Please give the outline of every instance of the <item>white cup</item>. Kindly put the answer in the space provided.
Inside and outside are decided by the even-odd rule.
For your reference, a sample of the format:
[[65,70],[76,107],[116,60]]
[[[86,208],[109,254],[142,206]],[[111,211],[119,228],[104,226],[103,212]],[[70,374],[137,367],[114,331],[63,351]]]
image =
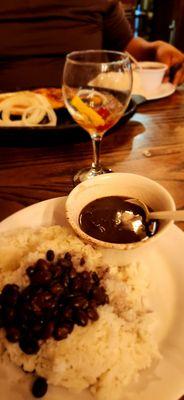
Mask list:
[[167,65],[162,63],[156,62],[144,61],[146,62],[139,62],[139,64],[140,68],[137,68],[136,71],[139,75],[141,88],[146,92],[153,92],[158,90],[161,85],[163,78],[168,67]]
[[158,231],[151,237],[144,241],[122,244],[116,243],[104,242],[90,236],[81,229],[79,221],[79,217],[80,213],[85,206],[92,201],[105,196],[126,196],[126,197],[139,199],[154,211],[166,211],[164,210],[172,211],[176,210],[174,201],[169,192],[163,187],[155,181],[141,175],[126,173],[113,173],[109,174],[103,174],[91,179],[88,179],[75,187],[70,193],[66,202],[66,216],[68,221],[76,233],[86,242],[97,245],[101,247],[123,250],[128,250],[144,246],[147,243],[152,243],[157,238],[161,237],[174,222],[170,220],[164,220],[160,221]]

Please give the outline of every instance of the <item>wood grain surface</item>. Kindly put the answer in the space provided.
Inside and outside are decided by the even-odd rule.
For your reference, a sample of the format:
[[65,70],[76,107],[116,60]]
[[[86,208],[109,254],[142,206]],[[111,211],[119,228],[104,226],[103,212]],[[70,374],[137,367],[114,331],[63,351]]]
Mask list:
[[[160,100],[149,102],[137,107],[137,111],[133,118],[124,125],[116,127],[113,132],[105,136],[102,143],[102,164],[111,167],[114,172],[130,172],[144,175],[159,182],[171,193],[178,209],[184,209],[184,88],[180,88],[170,97]],[[79,169],[90,165],[92,158],[92,151],[91,142],[88,138],[88,134],[84,135],[85,140],[80,141],[76,129],[76,137],[70,138],[70,131],[63,133],[60,141],[57,145],[53,142],[49,147],[45,145],[44,134],[42,143],[38,148],[33,141],[31,146],[11,145],[11,136],[8,145],[0,147],[0,221],[12,213],[39,201],[59,196],[67,195],[73,187],[73,176]],[[179,223],[180,228],[184,229],[184,223]]]
[[[137,112],[130,121],[123,125],[115,128],[113,132],[103,138],[101,159],[103,164],[110,167],[116,172],[130,172],[144,175],[160,183],[169,190],[175,201],[178,209],[184,208],[184,99],[184,90],[180,89],[173,95],[165,99],[149,102],[138,106]],[[0,221],[14,212],[24,207],[42,200],[60,196],[67,195],[73,187],[73,175],[81,168],[89,166],[92,160],[92,148],[88,133],[84,134],[85,141],[78,140],[78,134],[76,130],[76,138],[73,133],[70,141],[70,129],[66,132],[61,134],[61,142],[55,146],[53,141],[52,145],[46,147],[43,136],[42,146],[36,147],[33,139],[32,146],[23,147],[18,145],[11,146],[11,136],[9,140],[9,146],[0,146]],[[184,228],[184,223],[179,225]]]

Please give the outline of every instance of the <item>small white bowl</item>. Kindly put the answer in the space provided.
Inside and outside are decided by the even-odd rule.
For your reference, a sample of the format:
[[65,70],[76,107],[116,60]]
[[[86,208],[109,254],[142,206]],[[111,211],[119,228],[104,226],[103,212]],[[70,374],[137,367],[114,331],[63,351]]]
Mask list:
[[107,196],[126,196],[139,199],[146,203],[148,207],[151,207],[154,211],[171,210],[175,210],[175,204],[173,199],[166,189],[156,182],[146,177],[134,174],[124,173],[113,173],[102,175],[86,180],[74,188],[69,195],[66,202],[66,216],[68,221],[76,233],[86,242],[97,245],[101,247],[127,250],[141,246],[146,243],[149,243],[164,234],[174,221],[161,220],[156,234],[145,241],[141,241],[137,242],[124,244],[104,242],[94,238],[82,231],[79,225],[79,216],[81,211],[87,204],[96,199]]
[[168,67],[167,65],[162,63],[156,62],[144,61],[146,62],[140,62],[138,63],[141,68],[140,69],[136,69],[136,71],[139,75],[140,79],[141,88],[147,92],[150,92],[158,90],[162,83],[163,79],[163,78]]

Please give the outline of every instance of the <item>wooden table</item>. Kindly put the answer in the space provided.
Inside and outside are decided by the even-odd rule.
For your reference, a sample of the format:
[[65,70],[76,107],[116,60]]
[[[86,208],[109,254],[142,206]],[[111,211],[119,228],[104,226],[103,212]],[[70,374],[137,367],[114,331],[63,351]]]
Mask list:
[[[173,96],[157,101],[147,103],[138,107],[137,112],[129,122],[119,127],[112,133],[104,137],[102,145],[102,162],[116,171],[136,173],[144,175],[155,180],[163,185],[171,194],[175,200],[177,209],[184,209],[184,88],[180,88]],[[0,152],[0,220],[28,205],[47,199],[68,194],[73,187],[72,177],[80,168],[90,166],[92,155],[92,147],[89,139],[83,142],[77,140],[77,131],[75,140],[70,141],[70,131],[66,136],[62,138],[60,145],[47,147],[43,145],[39,147],[11,147],[11,143],[6,147],[1,147]],[[184,229],[184,223],[179,223],[180,228]]]
[[[177,209],[184,209],[184,91],[184,87],[170,97],[137,106],[137,112],[129,122],[119,127],[112,133],[104,137],[102,144],[102,162],[113,169],[113,171],[130,172],[144,175],[157,181],[170,191],[175,200]],[[6,147],[0,147],[0,221],[12,213],[24,207],[39,201],[59,196],[67,195],[73,187],[72,177],[80,168],[89,166],[92,159],[92,150],[91,143],[86,133],[86,141],[82,142],[77,140],[77,131],[75,140],[70,141],[70,132],[64,133],[60,144],[49,146],[44,146],[38,147],[11,147],[11,143]],[[179,223],[180,227],[184,228],[184,223]]]

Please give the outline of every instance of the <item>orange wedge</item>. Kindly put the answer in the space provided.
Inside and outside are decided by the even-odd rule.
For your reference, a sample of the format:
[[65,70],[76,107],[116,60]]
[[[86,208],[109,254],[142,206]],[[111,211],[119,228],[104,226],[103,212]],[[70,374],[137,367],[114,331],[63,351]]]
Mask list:
[[71,105],[75,107],[81,114],[87,116],[88,118],[92,123],[95,127],[102,126],[106,123],[105,122],[103,118],[94,110],[85,104],[80,97],[76,96],[72,99],[71,104]]

